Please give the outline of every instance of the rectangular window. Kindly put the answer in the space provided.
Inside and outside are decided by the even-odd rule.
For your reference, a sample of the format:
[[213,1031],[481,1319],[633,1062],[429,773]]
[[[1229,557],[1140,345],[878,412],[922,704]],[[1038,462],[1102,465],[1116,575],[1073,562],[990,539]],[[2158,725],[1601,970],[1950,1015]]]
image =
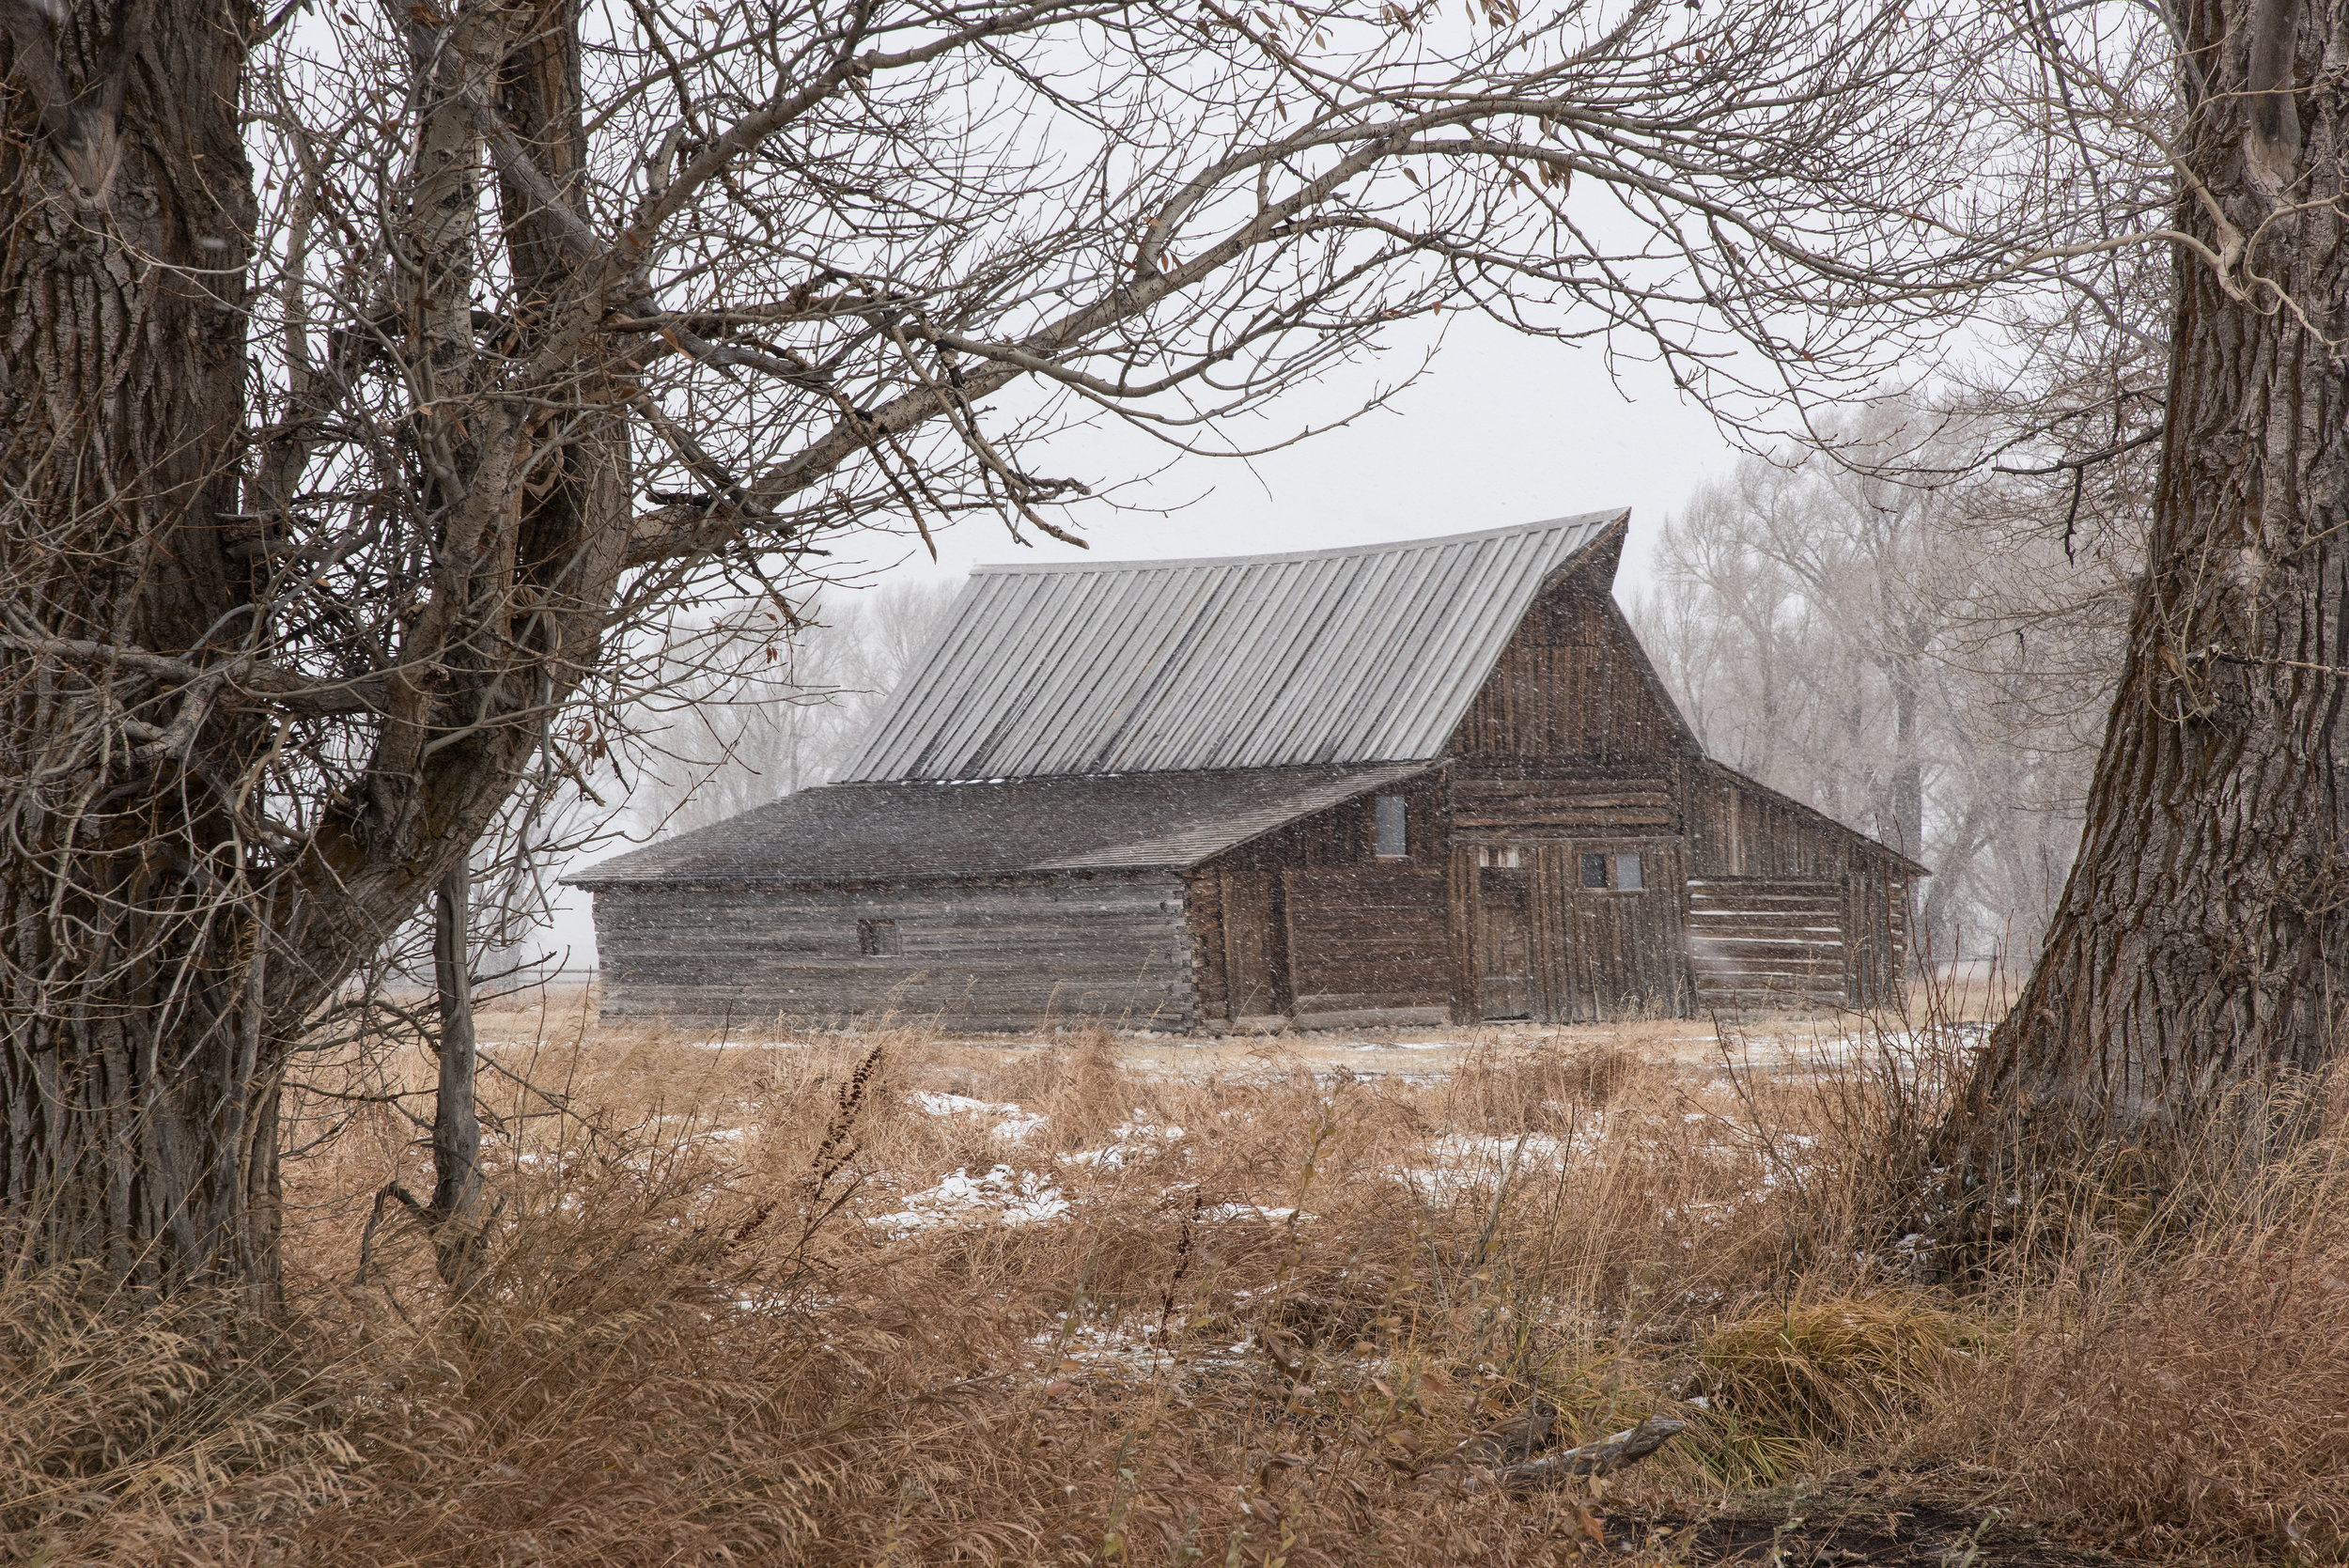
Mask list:
[[1407,830],[1407,800],[1402,796],[1379,796],[1375,799],[1376,837],[1375,855],[1381,859],[1403,859],[1408,856]]
[[1626,852],[1614,855],[1615,885],[1618,891],[1642,891],[1644,887],[1641,854],[1637,852]]
[[858,922],[859,953],[867,956],[896,956],[902,954],[901,940],[895,921],[891,920],[866,920]]
[[1604,889],[1608,887],[1608,857],[1602,853],[1582,853],[1580,857],[1580,884],[1585,889]]

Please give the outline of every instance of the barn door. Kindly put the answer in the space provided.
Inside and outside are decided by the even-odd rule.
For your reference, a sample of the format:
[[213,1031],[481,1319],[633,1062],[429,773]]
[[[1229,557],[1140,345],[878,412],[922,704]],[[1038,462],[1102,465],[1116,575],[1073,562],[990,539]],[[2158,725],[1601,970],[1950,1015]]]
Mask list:
[[1526,1018],[1533,1012],[1532,944],[1531,935],[1531,875],[1527,870],[1489,867],[1478,868],[1477,928],[1475,945],[1479,968],[1479,1001],[1481,1017],[1486,1019]]
[[1222,915],[1230,1018],[1236,1019],[1275,1014],[1284,1010],[1276,975],[1274,880],[1268,872],[1225,872],[1222,877]]
[[1683,881],[1681,846],[1677,838],[1562,841],[1543,846],[1539,867],[1542,902],[1556,913],[1557,947],[1553,954],[1555,1014],[1563,1021],[1613,1020],[1641,1017],[1686,1017],[1691,1004],[1681,895]]

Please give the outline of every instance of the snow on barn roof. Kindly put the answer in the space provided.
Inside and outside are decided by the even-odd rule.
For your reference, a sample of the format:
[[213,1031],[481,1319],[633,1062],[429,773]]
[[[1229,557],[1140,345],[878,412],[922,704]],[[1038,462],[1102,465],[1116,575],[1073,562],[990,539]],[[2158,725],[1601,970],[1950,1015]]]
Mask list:
[[564,878],[578,886],[917,879],[1076,871],[1130,871],[1190,866],[1299,817],[1428,770],[1434,764],[1420,762],[1382,766],[999,779],[962,784],[922,782],[835,784],[798,793],[710,826],[613,859]]
[[1341,765],[1437,758],[1545,582],[1603,540],[1619,542],[1628,511],[1615,510],[1445,537],[1285,554],[1206,559],[980,567],[841,780],[953,780]]

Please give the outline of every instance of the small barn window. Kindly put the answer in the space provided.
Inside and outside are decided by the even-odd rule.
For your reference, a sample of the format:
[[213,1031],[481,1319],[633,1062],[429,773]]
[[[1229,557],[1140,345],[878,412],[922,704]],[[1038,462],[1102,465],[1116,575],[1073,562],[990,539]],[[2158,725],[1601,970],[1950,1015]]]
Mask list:
[[1378,859],[1408,859],[1407,800],[1402,796],[1377,796],[1375,800],[1376,839],[1375,853]]
[[1580,884],[1585,889],[1604,889],[1608,887],[1608,857],[1602,853],[1583,853],[1580,857]]
[[902,944],[896,923],[893,920],[864,920],[858,923],[859,953],[867,956],[896,956],[902,955]]
[[1637,851],[1619,853],[1614,856],[1615,888],[1623,892],[1643,891],[1644,885],[1641,854]]

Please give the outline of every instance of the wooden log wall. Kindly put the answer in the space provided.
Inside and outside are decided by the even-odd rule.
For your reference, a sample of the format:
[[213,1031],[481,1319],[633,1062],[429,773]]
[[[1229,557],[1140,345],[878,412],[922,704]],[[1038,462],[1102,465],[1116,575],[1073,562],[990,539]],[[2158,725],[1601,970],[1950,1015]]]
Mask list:
[[[800,888],[667,885],[600,888],[594,906],[606,1018],[674,1017],[704,1023],[725,1017],[739,1029],[793,1021],[830,1023],[889,1014],[973,1030],[1022,1030],[1051,1022],[1100,1020],[1130,1028],[1188,1029],[1193,1021],[1193,955],[1180,876],[1150,873]],[[894,955],[861,952],[861,924],[887,921]]]
[[1845,932],[1847,887],[1844,878],[1705,877],[1688,882],[1689,961],[1701,1006],[1708,1012],[1805,1011],[1843,1007],[1848,1002]]
[[1845,896],[1846,992],[1853,1005],[1870,1009],[1897,1004],[1906,978],[1910,953],[1908,924],[1909,879],[1866,865],[1847,877]]
[[[1678,845],[1669,839],[1581,839],[1539,844],[1535,860],[1536,982],[1548,998],[1548,1017],[1565,1023],[1688,1015],[1693,1001],[1681,894],[1683,860]],[[1641,853],[1646,888],[1636,893],[1582,886],[1581,857],[1588,852],[1612,857],[1627,850]]]
[[1679,815],[1670,776],[1654,770],[1568,768],[1556,769],[1460,770],[1452,782],[1452,827],[1464,839],[1580,831],[1618,835],[1644,832],[1677,833]]
[[[1688,767],[1688,835],[1693,877],[1707,881],[1776,881],[1834,887],[1835,918],[1843,942],[1839,1005],[1879,1008],[1898,1001],[1909,964],[1908,873],[1903,861],[1863,836],[1716,766],[1700,762]],[[1691,930],[1698,930],[1692,897]]]
[[1229,1019],[1236,1016],[1228,978],[1221,873],[1212,865],[1185,873],[1187,935],[1190,947],[1194,1014],[1199,1019]]
[[[1471,759],[1457,764],[1452,783],[1454,838],[1452,928],[1466,950],[1455,954],[1451,989],[1457,1017],[1512,1017],[1521,999],[1525,1016],[1554,1021],[1586,1021],[1648,1016],[1687,1016],[1695,998],[1685,957],[1681,820],[1669,767]],[[1639,854],[1644,886],[1635,892],[1616,886],[1619,855]],[[1610,887],[1583,886],[1582,857],[1603,856]],[[1521,948],[1528,971],[1521,983],[1513,971]]]
[[1727,771],[1702,765],[1691,769],[1688,788],[1691,874],[1705,877],[1757,877],[1807,880],[1840,879],[1851,869],[1852,851],[1859,836],[1817,814],[1755,787]]

